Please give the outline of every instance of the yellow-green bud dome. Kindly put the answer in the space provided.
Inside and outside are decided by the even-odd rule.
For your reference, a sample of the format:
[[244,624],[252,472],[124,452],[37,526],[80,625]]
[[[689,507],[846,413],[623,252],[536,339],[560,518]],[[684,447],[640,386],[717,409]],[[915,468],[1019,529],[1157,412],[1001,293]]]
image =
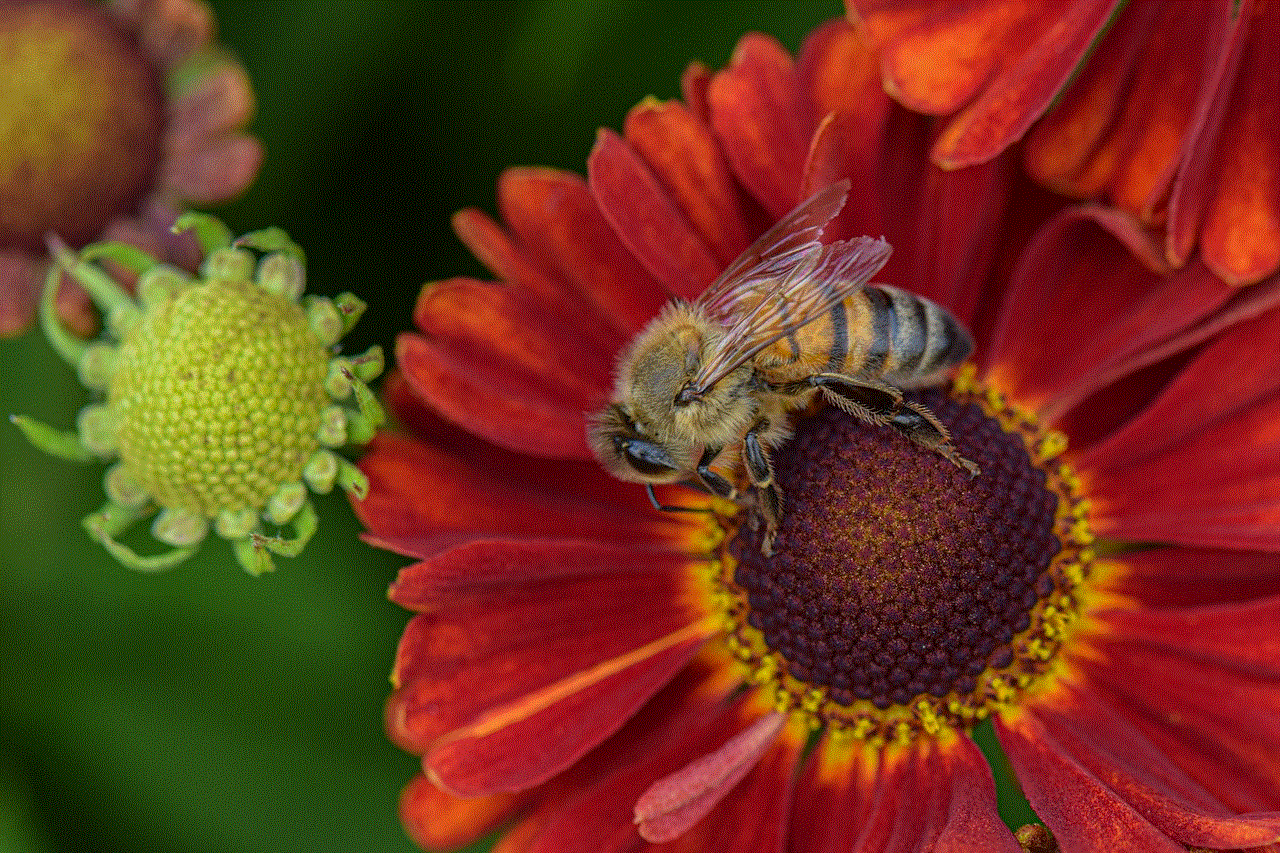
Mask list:
[[[355,296],[303,297],[305,274],[302,251],[279,229],[265,229],[234,241],[222,222],[200,214],[186,214],[179,224],[193,228],[206,256],[199,280],[164,265],[134,247],[110,243],[88,246],[78,255],[58,241],[51,247],[59,265],[50,272],[41,309],[42,326],[54,347],[105,400],[82,409],[76,432],[61,433],[23,417],[13,419],[36,445],[58,456],[82,461],[117,460],[105,477],[107,504],[85,519],[85,527],[113,556],[132,568],[151,571],[167,568],[189,557],[210,530],[231,541],[238,561],[253,574],[271,569],[270,553],[295,556],[316,531],[317,517],[307,491],[326,493],[337,485],[361,499],[368,488],[363,473],[328,448],[368,441],[384,416],[365,383],[380,374],[384,360],[378,346],[355,358],[336,355],[337,344],[365,307]],[[106,328],[116,341],[83,342],[58,325],[53,299],[62,270],[83,285],[106,316]],[[152,534],[172,550],[144,557],[116,539],[136,521],[153,516]],[[136,302],[97,261],[106,259],[138,276]],[[289,539],[279,528],[292,527]]]
[[116,416],[118,452],[127,473],[144,487],[157,504],[213,517],[220,511],[263,507],[281,484],[299,481],[303,467],[319,446],[317,437],[322,409],[329,401],[323,386],[330,355],[311,329],[301,306],[248,281],[212,281],[189,285],[165,303],[147,312],[121,343],[116,368],[109,385],[107,404]]

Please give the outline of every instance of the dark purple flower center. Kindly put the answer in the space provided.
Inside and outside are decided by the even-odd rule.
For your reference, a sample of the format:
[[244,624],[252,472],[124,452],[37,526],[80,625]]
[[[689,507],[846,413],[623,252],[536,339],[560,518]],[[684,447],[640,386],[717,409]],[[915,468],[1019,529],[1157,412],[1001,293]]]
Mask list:
[[158,72],[131,34],[124,32],[104,9],[97,4],[33,0],[0,3],[0,144],[0,249],[42,250],[44,233],[51,231],[77,246],[95,237],[114,216],[130,214],[154,183],[161,157],[165,117],[163,90]]
[[[761,553],[759,531],[744,523],[727,549],[736,562],[731,581],[746,605],[740,617],[757,633],[755,642],[792,687],[821,690],[827,705],[884,709],[917,705],[922,697],[943,708],[949,699],[980,694],[992,673],[1027,674],[1040,669],[1045,661],[1024,661],[1027,636],[1046,628],[1043,603],[1071,588],[1062,571],[1065,533],[1072,517],[1056,474],[1033,461],[1025,434],[1009,429],[977,403],[932,391],[915,397],[933,410],[950,431],[959,452],[982,467],[976,477],[891,430],[868,425],[829,407],[799,422],[795,437],[775,454],[776,476],[784,497],[784,512],[770,558]],[[1067,558],[1076,560],[1079,546],[1069,543]]]

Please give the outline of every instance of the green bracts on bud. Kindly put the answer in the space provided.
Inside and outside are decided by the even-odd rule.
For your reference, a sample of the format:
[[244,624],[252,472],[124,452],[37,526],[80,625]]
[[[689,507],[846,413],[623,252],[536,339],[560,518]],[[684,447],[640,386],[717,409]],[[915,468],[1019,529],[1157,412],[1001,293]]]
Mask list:
[[[358,469],[329,449],[371,437],[384,415],[366,384],[381,373],[384,355],[377,346],[358,357],[334,356],[334,346],[365,309],[364,303],[348,293],[333,299],[305,296],[305,254],[281,229],[268,227],[235,240],[222,223],[204,213],[182,215],[174,231],[192,230],[205,255],[200,278],[161,264],[134,247],[116,243],[94,244],[78,254],[55,239],[49,249],[57,262],[47,279],[40,321],[52,345],[102,400],[82,409],[77,431],[63,433],[24,417],[11,418],[34,445],[56,456],[77,461],[115,460],[103,481],[109,502],[85,519],[84,528],[123,564],[142,571],[164,570],[188,558],[211,530],[232,542],[234,555],[246,570],[256,574],[273,567],[270,555],[295,556],[315,533],[319,521],[307,494],[331,492],[335,485],[362,499],[369,485]],[[107,337],[86,345],[57,323],[53,296],[63,273],[82,284],[107,318]],[[152,535],[171,550],[141,555],[117,540],[132,525],[153,516]],[[100,263],[107,260],[138,276],[135,301]],[[292,537],[266,532],[291,526]]]

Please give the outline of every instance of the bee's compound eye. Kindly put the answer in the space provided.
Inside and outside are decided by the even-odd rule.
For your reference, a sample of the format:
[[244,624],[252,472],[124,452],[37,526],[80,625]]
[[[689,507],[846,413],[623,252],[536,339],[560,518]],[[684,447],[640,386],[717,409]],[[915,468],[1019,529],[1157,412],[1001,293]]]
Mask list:
[[666,450],[655,444],[645,441],[627,440],[620,443],[619,449],[623,458],[638,474],[654,477],[667,477],[678,470],[674,461]]

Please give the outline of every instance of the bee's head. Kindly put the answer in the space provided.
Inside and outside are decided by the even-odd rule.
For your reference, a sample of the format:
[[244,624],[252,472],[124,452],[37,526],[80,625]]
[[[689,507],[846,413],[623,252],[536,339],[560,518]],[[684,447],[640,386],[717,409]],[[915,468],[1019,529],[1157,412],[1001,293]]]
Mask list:
[[597,458],[609,473],[623,481],[652,484],[675,483],[687,478],[693,470],[696,448],[666,443],[648,434],[631,416],[621,404],[613,403],[594,415],[589,421],[587,432],[588,441]]

